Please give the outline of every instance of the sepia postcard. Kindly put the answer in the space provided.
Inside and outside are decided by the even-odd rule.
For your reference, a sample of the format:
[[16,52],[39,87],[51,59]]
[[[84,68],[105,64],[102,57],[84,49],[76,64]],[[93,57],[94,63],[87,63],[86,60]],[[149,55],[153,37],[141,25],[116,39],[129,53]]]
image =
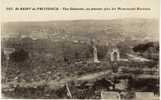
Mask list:
[[1,99],[86,99],[109,100],[159,100],[160,96],[159,53],[159,48],[160,0],[91,0],[93,1],[85,0],[1,0],[1,72]]

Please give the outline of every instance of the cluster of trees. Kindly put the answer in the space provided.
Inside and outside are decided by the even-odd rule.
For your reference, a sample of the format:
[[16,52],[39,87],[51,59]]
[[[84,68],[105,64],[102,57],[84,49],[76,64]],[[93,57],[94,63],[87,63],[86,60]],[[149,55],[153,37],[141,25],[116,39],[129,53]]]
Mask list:
[[[33,40],[30,38],[24,38],[20,40],[16,39],[12,39],[5,41],[3,41],[4,45],[4,47],[14,48],[17,50],[12,54],[10,56],[12,60],[13,58],[13,61],[18,61],[24,60],[30,57],[29,56],[30,54],[31,60],[35,55],[39,57],[45,57],[41,59],[44,59],[49,55],[52,60],[56,62],[60,62],[71,63],[77,61],[85,61],[91,59],[93,59],[93,51],[92,44],[84,43],[79,42],[79,40],[76,44],[75,42],[66,40],[62,41],[57,41],[57,42],[46,39],[43,39]],[[108,47],[106,46],[104,46],[96,45],[98,54],[98,59],[105,59],[107,54]],[[20,57],[20,60],[19,59]]]
[[[78,61],[85,61],[91,59],[93,59],[93,50],[92,45],[94,44],[82,43],[78,41],[77,43],[67,40],[62,41],[58,41],[56,42],[51,40],[45,39],[32,40],[31,38],[25,38],[21,39],[12,39],[5,41],[2,42],[4,46],[4,47],[8,47],[15,48],[16,50],[10,57],[17,61],[19,57],[20,59],[20,61],[29,58],[29,54],[32,60],[32,56],[35,56],[36,53],[37,55],[40,59],[40,55],[42,59],[46,59],[46,57],[47,57],[53,60],[53,62],[61,62],[70,63]],[[140,52],[141,56],[152,59],[158,59],[159,48],[159,44],[158,43],[150,42],[149,43],[141,44],[138,45],[133,48],[133,51],[136,52]],[[107,59],[108,57],[107,53],[109,49],[109,47],[105,45],[96,45],[97,51],[98,59]],[[132,51],[128,45],[125,44],[127,43],[119,43],[117,47],[119,48],[121,56],[122,56],[128,52]]]
[[149,43],[139,44],[133,48],[134,51],[140,53],[140,55],[149,59],[159,60],[159,43],[157,42],[147,42]]

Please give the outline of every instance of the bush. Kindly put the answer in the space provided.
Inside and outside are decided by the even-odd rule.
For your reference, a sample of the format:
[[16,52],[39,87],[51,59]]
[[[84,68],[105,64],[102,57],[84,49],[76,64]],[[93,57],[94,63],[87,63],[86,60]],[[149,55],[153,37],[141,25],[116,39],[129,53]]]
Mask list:
[[10,53],[10,57],[11,61],[17,62],[21,62],[27,60],[25,59],[29,58],[29,53],[23,49],[19,49],[21,50],[17,50],[11,54]]

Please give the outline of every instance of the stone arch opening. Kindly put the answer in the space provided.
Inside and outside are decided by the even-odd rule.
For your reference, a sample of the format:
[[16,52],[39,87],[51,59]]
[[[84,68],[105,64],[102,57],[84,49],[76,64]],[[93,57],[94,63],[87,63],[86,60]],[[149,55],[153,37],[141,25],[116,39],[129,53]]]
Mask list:
[[120,53],[119,53],[118,49],[113,49],[110,55],[111,57],[111,61],[119,61],[120,57]]

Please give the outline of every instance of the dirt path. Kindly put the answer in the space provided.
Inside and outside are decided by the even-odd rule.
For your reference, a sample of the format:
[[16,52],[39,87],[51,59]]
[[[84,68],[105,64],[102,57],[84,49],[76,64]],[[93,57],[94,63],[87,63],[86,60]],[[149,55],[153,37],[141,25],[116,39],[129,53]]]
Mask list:
[[84,75],[77,77],[79,76],[75,77],[67,77],[63,79],[59,80],[54,80],[42,81],[44,80],[37,82],[26,83],[22,82],[19,83],[15,82],[17,83],[12,82],[4,85],[8,85],[9,87],[9,84],[16,84],[14,85],[18,84],[23,87],[26,87],[31,86],[32,88],[32,86],[36,87],[40,85],[47,84],[49,87],[55,89],[53,88],[58,88],[64,86],[65,84],[66,83],[72,81],[83,81],[94,80],[104,76],[110,74],[111,70],[108,70],[104,71],[98,72],[87,74],[88,75]]
[[107,71],[103,71],[99,72],[86,75],[84,75],[78,78],[77,80],[85,80],[83,81],[88,80],[96,79],[102,76],[109,74],[111,71],[109,70]]

